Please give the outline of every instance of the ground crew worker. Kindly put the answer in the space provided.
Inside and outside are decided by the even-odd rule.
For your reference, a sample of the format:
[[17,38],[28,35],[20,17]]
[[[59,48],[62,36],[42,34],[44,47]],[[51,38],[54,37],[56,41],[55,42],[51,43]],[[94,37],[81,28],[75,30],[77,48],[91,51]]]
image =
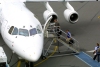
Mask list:
[[97,56],[97,61],[99,62],[100,51],[100,47],[98,42],[96,48],[95,46],[95,51],[93,53],[94,55],[93,60],[95,60]]

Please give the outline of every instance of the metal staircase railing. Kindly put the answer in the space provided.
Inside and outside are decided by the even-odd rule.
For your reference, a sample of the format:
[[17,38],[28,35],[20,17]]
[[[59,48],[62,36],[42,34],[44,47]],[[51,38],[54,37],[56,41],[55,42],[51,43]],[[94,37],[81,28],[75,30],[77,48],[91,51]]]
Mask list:
[[[70,44],[67,43],[66,38],[66,32],[62,31],[64,30],[58,29],[63,33],[60,35],[60,39],[57,38],[57,34],[59,33],[55,32],[55,29],[54,24],[51,24],[50,21],[52,18],[53,17],[50,17],[43,26],[44,36],[47,38],[51,38],[49,37],[53,38],[53,39],[48,47],[48,48],[45,52],[43,48],[43,56],[46,56],[49,51],[50,48],[52,43],[56,40],[55,39],[59,42],[66,46],[69,50],[70,49],[76,53],[70,53],[73,54],[79,53],[79,47],[78,43],[79,43],[75,38],[71,37],[74,41],[74,43]],[[67,54],[64,54],[60,56],[66,55]],[[71,45],[72,45],[72,46],[71,47]]]
[[[74,43],[72,43],[72,48],[73,48],[79,52],[80,51],[79,48],[79,43],[74,37],[70,37],[74,40]],[[63,35],[61,35],[62,38],[66,40],[66,33],[62,30],[61,29],[59,30],[63,32]],[[64,37],[64,35],[65,35],[65,36]],[[64,41],[63,40],[63,42],[64,42]]]
[[77,53],[79,53],[79,52],[76,48],[75,49],[73,45],[71,46],[67,44],[67,43],[60,39],[57,39],[57,40],[67,47],[73,51]]
[[[62,31],[64,30],[59,29],[62,33],[62,35],[60,35],[60,39],[57,39],[57,40],[67,47],[73,51],[77,53],[79,53],[80,49],[79,51],[79,44],[77,43],[79,43],[74,37],[70,37],[74,40],[74,43],[70,44],[67,43],[66,38],[66,32]],[[57,37],[57,34],[59,33],[55,32],[55,29],[53,27],[49,26],[48,26],[47,31],[48,38],[49,37]],[[72,45],[72,46],[71,47],[71,45]]]

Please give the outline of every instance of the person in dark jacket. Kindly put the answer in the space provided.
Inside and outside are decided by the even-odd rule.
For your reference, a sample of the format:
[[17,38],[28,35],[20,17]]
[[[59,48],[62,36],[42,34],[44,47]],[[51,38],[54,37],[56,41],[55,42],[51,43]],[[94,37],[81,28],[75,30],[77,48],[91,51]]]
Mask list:
[[59,39],[60,37],[60,36],[62,33],[60,29],[60,25],[57,20],[56,18],[54,21],[55,23],[54,29],[55,27],[55,32],[57,35]]

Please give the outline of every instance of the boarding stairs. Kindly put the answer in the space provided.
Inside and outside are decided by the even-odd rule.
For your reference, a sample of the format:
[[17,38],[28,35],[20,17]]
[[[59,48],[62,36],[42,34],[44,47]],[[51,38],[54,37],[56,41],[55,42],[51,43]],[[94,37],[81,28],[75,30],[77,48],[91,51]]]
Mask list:
[[[50,20],[52,19],[52,17],[49,18],[47,21],[45,25],[42,26],[44,27],[44,36],[45,36],[45,40],[46,38],[49,39],[50,38],[52,39],[51,43],[50,42],[48,48],[46,50],[43,49],[43,55],[42,55],[42,58],[46,58],[48,56],[48,59],[49,57],[66,56],[66,55],[70,55],[70,54],[67,54],[65,53],[65,54],[61,54],[61,53],[59,53],[59,48],[56,48],[54,51],[52,51],[52,53],[50,55],[48,55],[48,52],[50,52],[50,48],[55,40],[63,44],[64,46],[67,46],[65,48],[67,47],[69,49],[75,52],[75,53],[71,53],[71,54],[74,54],[74,56],[75,56],[90,66],[90,67],[100,67],[100,63],[97,62],[97,61],[95,61],[87,54],[83,52],[80,52],[80,50],[79,50],[79,45],[78,46],[79,42],[76,39],[72,37],[73,40],[74,40],[74,43],[72,44],[72,46],[69,45],[68,43],[66,43],[66,38],[65,38],[66,37],[66,33],[63,30],[60,29],[62,31],[62,35],[60,36],[60,39],[58,39],[56,35],[57,33],[54,31],[54,24],[50,23]],[[59,53],[59,55],[53,55],[55,53],[56,49],[58,49],[58,53]],[[59,44],[58,44],[58,47],[59,47]],[[44,44],[44,46],[46,45]],[[56,47],[57,47],[57,44]],[[47,43],[46,44],[47,44]],[[60,52],[61,52],[61,51]],[[53,55],[53,56],[52,56]]]
[[78,50],[72,46],[69,45],[62,40],[61,39],[57,39],[57,40],[67,47],[73,51],[77,53],[79,53],[79,50]]
[[[59,42],[65,46],[67,46],[65,47],[69,49],[74,53],[69,53],[72,54],[78,54],[80,52],[78,42],[75,38],[72,37],[72,38],[74,41],[74,42],[71,47],[70,44],[69,45],[66,41],[66,33],[62,30],[60,28],[60,31],[62,31],[62,36],[61,34],[60,39],[58,39],[56,34],[57,34],[55,31],[54,24],[53,23],[49,23],[48,26],[45,31],[45,35],[44,35],[46,40],[46,38],[51,38],[52,40],[49,46],[45,52],[44,51],[44,56],[49,55],[46,53],[48,53],[51,46],[52,43],[53,45],[54,40],[58,41]],[[63,54],[66,55],[70,55],[68,54]],[[63,55],[58,55],[61,56]],[[60,52],[62,52],[61,50]],[[59,51],[58,50],[58,52],[59,52]]]
[[[62,35],[60,35],[61,38],[58,39],[56,35],[56,32],[54,31],[54,29],[50,29],[50,26],[49,29],[47,29],[48,30],[48,34],[47,35],[48,35],[49,39],[50,37],[57,38],[57,41],[58,41],[61,43],[65,46],[72,50],[73,51],[77,53],[79,53],[79,45],[78,45],[78,41],[76,39],[72,37],[73,40],[74,40],[75,43],[74,42],[72,46],[66,42],[66,33],[63,30],[60,29],[60,31],[62,31]],[[52,30],[50,31],[50,30]],[[52,32],[51,32],[52,31]],[[65,35],[65,36],[64,36]]]
[[[61,34],[60,39],[57,38],[56,33],[53,28],[54,25],[50,24],[48,27],[46,33],[47,31],[45,38],[52,38],[53,39],[50,44],[47,50],[44,55],[44,56],[48,55],[49,50],[51,46],[52,43],[53,45],[53,42],[55,39],[59,42],[61,43],[69,49],[75,52],[76,53],[69,53],[71,54],[63,53],[65,54],[59,53],[59,55],[55,55],[51,56],[48,57],[53,57],[64,56],[74,54],[74,56],[75,56],[84,62],[88,65],[90,66],[88,67],[100,67],[100,61],[99,63],[95,60],[94,62],[93,58],[84,52],[80,52],[78,43],[79,43],[76,39],[72,37],[72,39],[76,42],[72,44],[74,45],[70,46],[66,41],[66,34],[63,30],[59,29],[62,31],[62,36]],[[59,45],[58,44],[58,46],[59,46]],[[53,51],[52,50],[52,52],[53,52]],[[59,51],[58,50],[58,52],[59,52]],[[60,50],[60,52],[61,52],[61,51]]]

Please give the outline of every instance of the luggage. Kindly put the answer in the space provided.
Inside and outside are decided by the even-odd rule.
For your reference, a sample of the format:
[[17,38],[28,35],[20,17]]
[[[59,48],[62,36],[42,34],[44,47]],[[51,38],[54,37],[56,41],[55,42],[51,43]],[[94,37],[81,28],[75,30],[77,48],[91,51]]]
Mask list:
[[69,41],[69,44],[73,44],[74,42],[73,38],[72,40],[71,38]]

